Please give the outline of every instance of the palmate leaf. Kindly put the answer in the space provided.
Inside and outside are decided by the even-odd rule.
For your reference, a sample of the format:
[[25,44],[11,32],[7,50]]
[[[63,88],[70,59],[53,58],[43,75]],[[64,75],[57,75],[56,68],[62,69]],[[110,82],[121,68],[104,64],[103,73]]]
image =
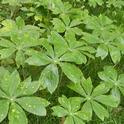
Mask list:
[[[110,55],[112,60],[115,64],[119,62],[120,62],[121,57],[121,53],[122,49],[120,47],[120,41],[122,40],[118,40],[118,42],[116,42],[118,38],[117,38],[115,34],[117,34],[114,32],[118,32],[115,30],[121,30],[119,29],[114,25],[112,20],[106,16],[102,15],[97,16],[99,17],[95,16],[90,17],[92,16],[90,16],[84,20],[85,25],[86,23],[86,28],[93,30],[91,34],[86,33],[82,33],[85,35],[81,38],[83,39],[90,44],[98,45],[97,46],[96,57],[101,57],[102,60],[108,56],[109,53]],[[121,35],[118,36],[121,37]]]
[[25,80],[22,83],[18,72],[17,70],[16,70],[11,73],[3,68],[0,68],[3,70],[3,74],[0,74],[4,77],[0,79],[0,105],[1,103],[0,107],[2,107],[0,110],[0,122],[4,120],[8,114],[9,122],[11,124],[19,124],[23,123],[26,124],[28,123],[27,118],[25,114],[25,113],[22,108],[23,108],[27,111],[34,114],[41,116],[45,116],[46,114],[46,109],[45,109],[49,104],[50,103],[46,100],[42,98],[39,97],[29,96],[32,95],[39,89],[40,83],[37,81],[31,81],[31,79],[30,77]]
[[80,97],[72,97],[68,98],[64,96],[61,97],[60,96],[58,100],[60,104],[60,105],[52,107],[53,113],[53,115],[60,117],[66,117],[64,123],[65,124],[76,124],[74,123],[84,124],[84,120],[85,120],[87,115],[86,114],[85,112],[78,110],[80,109],[81,99]]
[[[92,115],[92,111],[94,111],[97,116],[102,120],[104,120],[105,117],[108,117],[108,112],[105,107],[101,104],[103,104],[107,106],[113,107],[117,107],[118,103],[118,99],[114,97],[111,95],[105,95],[109,90],[109,88],[106,88],[106,85],[101,85],[103,84],[98,85],[97,87],[93,89],[92,82],[90,78],[86,79],[80,83],[80,86],[75,84],[70,84],[69,87],[70,88],[80,94],[85,100],[81,102],[84,102],[84,104],[82,108],[83,111],[89,112],[87,119],[90,120],[91,120]],[[102,111],[103,109],[103,113]]]
[[82,34],[82,30],[80,28],[76,27],[82,23],[80,20],[76,19],[75,19],[71,21],[69,17],[66,15],[65,15],[61,17],[63,19],[53,18],[52,22],[54,26],[54,30],[55,30],[59,33],[63,33],[63,32],[67,33],[70,32],[68,33],[73,32],[74,34],[81,35]]
[[3,27],[0,29],[0,36],[5,36],[12,37],[14,34],[14,36],[17,35],[21,36],[25,35],[29,35],[35,38],[38,38],[39,36],[40,31],[41,31],[38,27],[31,25],[25,25],[25,23],[22,17],[17,17],[15,21],[11,20],[12,19],[7,19],[3,21],[2,22]]
[[119,9],[123,7],[124,5],[124,4],[123,0],[109,0],[111,1],[107,1],[107,7],[111,7],[114,6],[115,8],[119,8]]
[[88,44],[92,44],[93,46],[93,44],[97,46],[96,55],[96,57],[101,57],[102,61],[104,59],[110,54],[111,58],[113,62],[113,63],[117,64],[116,63],[120,62],[121,58],[122,50],[119,46],[120,46],[120,44],[115,42],[116,40],[113,35],[115,34],[111,32],[106,33],[108,32],[105,33],[105,32],[101,34],[103,35],[102,38],[100,38],[95,34],[96,35],[92,34],[84,33],[84,36],[81,38],[84,39]]
[[72,7],[72,5],[67,2],[62,2],[62,0],[58,0],[54,1],[51,3],[52,5],[50,9],[52,10],[53,14],[68,14],[70,10]]
[[93,30],[93,33],[98,35],[99,36],[103,35],[101,34],[107,32],[111,31],[116,27],[113,25],[113,21],[109,18],[108,17],[103,15],[99,15],[98,17],[96,16],[90,16],[86,18],[85,17],[84,23],[85,23],[87,28]]
[[109,66],[105,66],[103,71],[98,73],[99,78],[103,81],[101,82],[104,83],[107,87],[111,89],[111,91],[112,95],[116,97],[116,99],[117,97],[120,103],[120,97],[121,93],[120,95],[121,92],[123,96],[124,94],[123,90],[124,92],[124,87],[123,83],[124,79],[124,74],[117,75],[119,74],[117,73],[116,69],[113,68],[115,67]]
[[[83,75],[81,71],[78,67],[73,64],[69,63],[70,62],[74,62],[77,64],[81,64],[84,62],[86,62],[86,57],[78,51],[78,48],[76,51],[76,48],[73,48],[71,52],[69,49],[69,46],[65,39],[60,35],[56,32],[53,31],[49,37],[48,40],[44,40],[42,44],[46,51],[34,53],[32,53],[31,57],[30,57],[26,60],[26,64],[27,63],[31,65],[40,66],[46,66],[41,73],[40,79],[41,85],[45,88],[47,88],[50,93],[53,93],[57,87],[59,82],[59,77],[58,68],[59,70],[58,66],[60,66],[63,72],[68,78],[69,79],[76,83],[79,83],[82,78]],[[82,45],[82,43],[78,43],[77,41],[77,47],[81,45]],[[80,53],[80,57],[76,58],[75,58],[78,54],[78,57]],[[54,48],[52,46],[53,44]],[[72,44],[71,45],[74,47]],[[62,46],[64,47],[61,47]]]
[[[82,41],[82,38],[81,40],[77,40],[74,33],[72,32],[68,32],[65,34],[65,38],[67,41],[69,49],[68,47],[69,51],[69,53],[66,54],[71,54],[73,55],[70,55],[70,60],[72,56],[73,59],[72,60],[78,64],[78,59],[81,64],[81,62],[85,64],[87,61],[87,57],[91,58],[95,58],[94,57],[92,54],[96,52],[96,51],[93,47],[86,43],[87,42]],[[62,56],[62,57],[67,55],[65,54],[65,55]],[[76,55],[77,54],[79,55]],[[77,58],[78,57],[80,58]],[[77,59],[74,59],[75,58]]]
[[104,2],[103,0],[89,0],[89,5],[95,7],[96,7],[97,4],[101,6]]
[[[25,24],[24,20],[20,17],[17,17],[15,22],[11,20],[5,20],[3,23],[4,26],[0,30],[2,36],[10,37],[10,40],[4,39],[2,38],[0,41],[0,45],[2,48],[0,50],[1,59],[5,59],[11,57],[9,58],[15,57],[16,64],[19,68],[20,65],[24,65],[25,58],[25,54],[26,52],[29,48],[32,49],[37,46],[42,44],[42,40],[44,39],[40,39],[39,36],[40,29],[37,28],[37,27],[29,25],[25,25]],[[11,24],[6,24],[9,22]]]

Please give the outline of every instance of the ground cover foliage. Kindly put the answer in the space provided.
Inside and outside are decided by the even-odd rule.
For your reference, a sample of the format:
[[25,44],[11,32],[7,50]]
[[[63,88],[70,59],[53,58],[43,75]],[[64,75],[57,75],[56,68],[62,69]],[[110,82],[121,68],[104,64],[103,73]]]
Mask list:
[[124,102],[123,104],[124,96],[124,0],[0,0],[0,123],[3,124],[123,124],[124,122],[123,115],[124,117]]

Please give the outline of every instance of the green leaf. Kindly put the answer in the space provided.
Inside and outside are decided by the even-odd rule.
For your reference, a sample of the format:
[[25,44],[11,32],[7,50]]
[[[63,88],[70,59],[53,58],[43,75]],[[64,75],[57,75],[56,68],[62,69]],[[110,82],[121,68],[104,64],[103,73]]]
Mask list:
[[3,47],[9,48],[10,47],[14,47],[15,45],[13,43],[6,39],[1,39],[0,42],[0,46]]
[[70,23],[70,27],[74,27],[81,24],[82,23],[79,19],[75,19],[71,21],[73,22]]
[[52,22],[54,26],[54,28],[57,32],[62,33],[65,31],[65,26],[63,22],[59,19],[57,18],[53,18]]
[[95,113],[99,118],[103,121],[105,117],[109,117],[109,113],[108,112],[103,106],[98,103],[94,101],[92,101],[92,106]]
[[4,90],[3,92],[0,88],[0,98],[6,98],[7,96],[4,92]]
[[27,63],[30,65],[40,66],[49,64],[50,63],[50,59],[46,54],[40,53],[38,53],[30,57],[26,60],[26,64]]
[[59,81],[59,75],[57,66],[55,64],[51,64],[46,67],[45,68],[42,72],[40,78],[40,80],[43,86],[47,87],[48,91],[51,93],[53,93],[56,89],[58,85]]
[[29,95],[33,95],[39,88],[40,86],[40,82],[38,81],[31,81],[31,77],[28,78],[24,80],[24,81],[20,83],[16,91],[15,96]]
[[24,53],[24,52],[20,50],[18,52],[17,50],[15,61],[16,59],[16,63],[19,68],[20,65],[24,65],[25,58]]
[[85,124],[83,120],[83,119],[80,118],[76,116],[74,116],[74,123],[77,124]]
[[111,93],[114,98],[115,96],[115,99],[117,99],[119,105],[121,99],[121,95],[119,89],[120,88],[115,87],[113,89],[112,87]]
[[80,83],[82,78],[83,78],[83,75],[81,71],[78,67],[73,64],[67,63],[61,63],[60,65],[62,69],[62,70],[67,77],[72,81],[75,83]]
[[96,96],[104,94],[108,92],[109,91],[109,87],[108,87],[103,83],[101,84],[99,84],[93,91],[92,96]]
[[0,82],[4,79],[4,75],[9,75],[10,74],[8,70],[2,66],[0,68]]
[[28,121],[25,113],[21,107],[17,104],[16,103],[12,103],[10,107],[8,119],[9,119],[9,124],[28,124]]
[[60,15],[60,17],[65,25],[67,27],[68,27],[70,23],[70,19],[68,15],[64,14]]
[[9,5],[14,6],[20,5],[19,2],[20,1],[14,0],[2,0],[2,3],[5,4],[9,3]]
[[108,49],[106,45],[102,44],[98,46],[96,53],[96,57],[101,57],[102,61],[108,54]]
[[62,97],[59,97],[58,100],[62,107],[63,107],[68,110],[71,110],[71,107],[70,102],[66,96],[62,95]]
[[62,107],[58,106],[54,106],[53,108],[52,106],[53,113],[52,113],[54,116],[63,117],[67,115],[68,113],[68,111]]
[[115,82],[117,79],[117,71],[113,68],[115,67],[109,66],[105,66],[104,69],[104,71],[98,73],[98,75],[102,80],[107,82],[108,81],[114,80]]
[[69,99],[71,107],[71,111],[74,112],[78,111],[80,109],[80,105],[82,101],[83,100],[79,97],[70,97]]
[[119,87],[120,90],[124,97],[124,88],[123,87]]
[[82,35],[83,33],[83,32],[80,28],[76,27],[72,28],[70,30],[71,33],[71,31],[78,35]]
[[9,57],[17,50],[14,48],[5,48],[0,50],[0,56],[1,54],[0,59],[4,59]]
[[74,124],[74,122],[73,117],[69,116],[65,119],[65,120],[64,124]]
[[36,115],[43,116],[47,115],[46,114],[46,110],[45,107],[49,105],[49,102],[46,100],[42,98],[38,97],[20,97],[22,98],[18,98],[17,101],[24,109],[30,113],[32,113]]
[[83,35],[82,39],[86,41],[87,43],[92,44],[100,43],[101,39],[96,36],[95,34],[93,35],[89,33],[83,32],[84,37]]
[[8,100],[0,100],[0,122],[2,122],[6,117],[8,113],[9,108],[9,104]]
[[96,100],[101,103],[107,105],[107,106],[116,107],[118,106],[118,99],[114,99],[116,98],[111,95],[101,95],[96,97],[95,96],[95,100]]
[[21,18],[20,16],[16,18],[16,23],[19,29],[22,29],[25,25],[25,23],[23,19],[22,20],[22,16]]
[[82,113],[82,117],[86,120],[91,120],[92,118],[92,107],[90,102],[88,101],[84,103],[82,109],[81,110],[83,114],[84,112],[84,117]]
[[19,74],[17,70],[14,71],[10,74],[6,74],[5,73],[4,78],[1,83],[0,86],[7,94],[9,96],[13,96],[16,91],[17,88],[20,82],[20,78]]
[[103,0],[89,0],[89,5],[95,7],[96,7],[97,4],[101,6],[104,2]]
[[77,84],[72,83],[74,84],[70,83],[68,86],[69,88],[83,96],[86,96],[86,94],[80,83],[75,83]]
[[75,51],[71,51],[64,54],[60,59],[62,61],[71,62],[75,62],[73,63],[80,64],[88,62],[87,61],[86,57],[78,51],[74,50]]
[[47,55],[48,55],[52,58],[53,58],[55,53],[54,52],[52,45],[50,45],[48,41],[46,40],[48,39],[44,39],[44,42],[43,40],[42,45],[46,50]]
[[90,78],[87,79],[82,82],[82,84],[86,93],[89,95],[91,94],[93,87],[92,82]]
[[3,27],[0,29],[0,36],[9,36],[13,33],[12,32],[17,30],[17,27],[14,21],[9,19],[7,19],[3,21],[2,22]]
[[55,54],[58,58],[59,57],[64,54],[67,50],[68,46],[66,41],[65,40],[62,36],[55,32],[51,32],[51,37],[50,35],[48,39],[49,43],[50,43],[54,45]]
[[63,107],[68,110],[69,114],[68,112],[69,115],[70,112],[73,113],[79,110],[80,108],[81,100],[83,100],[79,97],[73,97],[67,98],[67,97],[63,95],[61,98],[60,96],[58,100],[62,107]]
[[110,54],[113,62],[116,63],[120,62],[121,56],[121,54],[119,48],[112,46],[110,47],[109,48]]
[[123,96],[124,94],[124,83],[123,85],[124,78],[124,74],[120,74],[118,78],[118,81],[117,85],[120,90],[122,94]]

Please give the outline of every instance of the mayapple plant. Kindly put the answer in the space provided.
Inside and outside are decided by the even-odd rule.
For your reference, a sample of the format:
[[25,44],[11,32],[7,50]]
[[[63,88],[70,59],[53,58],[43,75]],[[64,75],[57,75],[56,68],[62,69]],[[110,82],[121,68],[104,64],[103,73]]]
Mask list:
[[[25,55],[26,51],[33,48],[35,46],[41,45],[42,39],[39,39],[40,35],[39,37],[40,30],[37,27],[29,25],[26,25],[26,27],[24,21],[21,17],[17,17],[15,22],[11,20],[6,20],[2,22],[3,26],[4,26],[0,31],[0,35],[2,35],[0,42],[0,46],[2,47],[0,51],[1,59],[5,59],[11,57],[13,58],[12,54],[13,56],[15,53],[15,57],[14,58],[16,62],[17,66],[23,65],[26,58]],[[9,40],[4,37],[8,37],[10,38]]]
[[7,70],[3,69],[5,68],[0,68],[2,74],[0,74],[1,79],[0,82],[0,118],[0,122],[2,122],[6,117],[8,115],[9,124],[28,124],[28,121],[26,115],[24,111],[25,110],[33,114],[40,116],[44,116],[46,115],[46,111],[45,106],[46,108],[49,104],[50,103],[46,100],[42,98],[34,96],[31,96],[39,89],[39,85],[40,86],[38,81],[31,81],[31,79],[30,77],[26,79],[23,81],[20,80],[20,77],[18,71],[16,70],[11,73]]
[[124,94],[124,87],[123,80],[124,82],[123,78],[124,80],[124,74],[122,74],[118,75],[117,71],[111,66],[106,66],[105,68],[104,66],[104,71],[98,73],[99,78],[103,81],[100,82],[104,83],[107,87],[111,89],[111,94],[117,98],[117,100],[118,98],[120,103],[121,92],[123,96]]
[[[47,88],[50,93],[53,93],[57,87],[59,82],[59,71],[58,64],[61,68],[63,73],[71,80],[75,83],[79,82],[83,74],[82,73],[80,69],[70,62],[72,62],[78,64],[86,63],[87,59],[86,56],[90,55],[90,53],[94,52],[95,50],[91,47],[89,47],[85,45],[81,42],[78,42],[73,39],[73,35],[67,36],[66,37],[67,41],[57,33],[56,32],[52,32],[50,36],[48,37],[47,41],[45,40],[42,45],[47,50],[44,52],[37,52],[36,54],[32,53],[34,54],[26,60],[26,63],[30,64],[28,65],[43,66],[47,66],[43,70],[40,77],[41,83],[43,83],[44,87],[48,87]],[[75,43],[77,43],[78,44],[74,46]],[[54,50],[52,46],[52,44],[54,46]],[[70,36],[72,38],[69,40]],[[51,79],[52,77],[52,81]],[[62,46],[64,47],[61,47]],[[88,53],[89,52],[89,55]]]
[[124,0],[0,0],[0,123],[3,124],[68,124],[93,124],[110,123],[123,124],[122,119],[116,120],[116,116],[121,115],[119,111],[123,111],[124,106],[122,101],[124,96],[124,65],[123,61],[124,49]]
[[97,116],[102,120],[104,120],[104,118],[109,116],[109,114],[107,110],[105,109],[103,105],[106,105],[112,107],[117,107],[118,105],[118,99],[117,99],[111,95],[106,95],[106,94],[109,90],[109,88],[104,84],[100,84],[95,88],[93,88],[92,82],[90,78],[86,79],[80,83],[76,84],[70,84],[69,87],[70,88],[81,95],[84,99],[82,102],[84,103],[82,107],[82,111],[84,111],[89,112],[88,117],[89,115],[89,121],[92,118],[93,110]]
[[60,104],[60,105],[52,107],[53,111],[53,115],[60,117],[66,117],[64,124],[72,124],[76,123],[81,124],[85,124],[84,120],[88,120],[87,119],[88,112],[82,112],[84,111],[80,110],[80,107],[82,99],[79,97],[72,97],[68,98],[65,96],[61,96],[63,97],[59,97],[58,100]]

